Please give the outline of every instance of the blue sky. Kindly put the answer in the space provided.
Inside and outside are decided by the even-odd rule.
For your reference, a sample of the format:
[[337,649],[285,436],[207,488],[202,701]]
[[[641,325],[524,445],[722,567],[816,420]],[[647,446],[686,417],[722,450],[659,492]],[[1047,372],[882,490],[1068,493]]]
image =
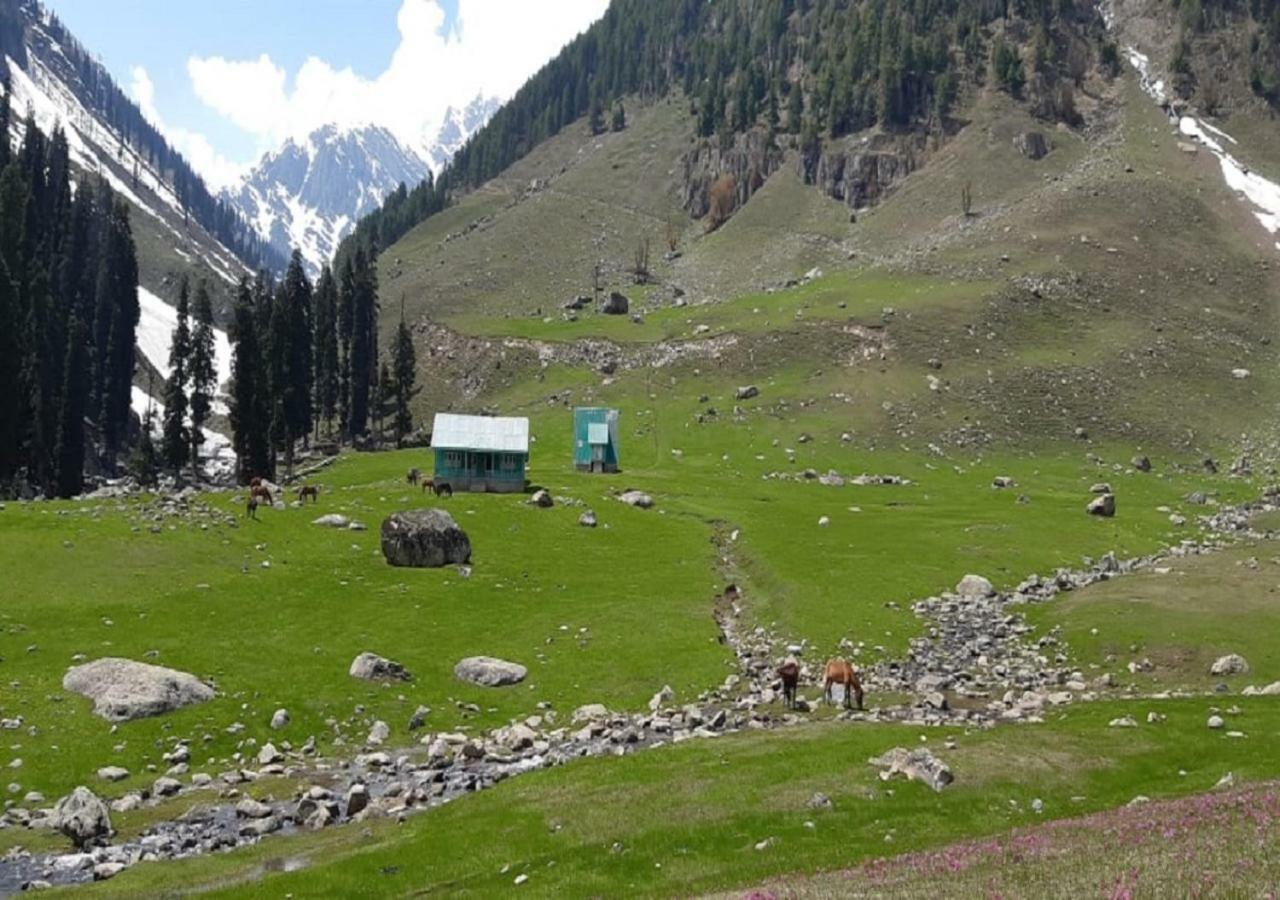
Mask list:
[[460,106],[478,94],[505,98],[544,61],[605,10],[605,0],[197,0],[44,0],[82,42],[101,59],[119,83],[209,180],[222,183],[288,138],[299,140],[320,124],[383,124],[408,144],[428,142],[447,106]]

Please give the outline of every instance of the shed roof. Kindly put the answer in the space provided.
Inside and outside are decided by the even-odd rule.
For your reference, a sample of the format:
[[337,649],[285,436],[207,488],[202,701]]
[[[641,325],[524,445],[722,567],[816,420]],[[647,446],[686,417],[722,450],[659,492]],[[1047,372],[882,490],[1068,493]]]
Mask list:
[[440,448],[527,454],[529,449],[529,420],[523,417],[492,417],[437,413],[434,420],[432,435],[432,446]]

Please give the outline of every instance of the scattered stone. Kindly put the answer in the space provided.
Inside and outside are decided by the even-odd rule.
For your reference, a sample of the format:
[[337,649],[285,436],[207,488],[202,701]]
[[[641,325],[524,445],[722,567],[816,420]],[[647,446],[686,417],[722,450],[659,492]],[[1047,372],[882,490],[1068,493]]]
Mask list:
[[992,484],[993,488],[1000,489],[1005,489],[1015,487],[1017,482],[1011,476],[996,476],[993,480]]
[[1207,727],[1214,730],[1221,729],[1225,726],[1225,722],[1222,716],[1214,714],[1207,719]]
[[819,517],[818,522],[819,527],[825,527],[829,526],[831,519],[826,515]]
[[832,802],[828,796],[821,792],[815,792],[806,804],[807,808],[812,809],[829,809],[833,807]]
[[1125,715],[1125,716],[1113,719],[1109,723],[1109,727],[1114,727],[1133,728],[1139,725],[1132,715]]
[[739,386],[735,392],[735,399],[740,401],[754,398],[759,395],[759,390],[757,386],[753,385]]
[[373,724],[365,742],[375,746],[383,744],[390,736],[390,727],[385,721],[379,720]]
[[366,680],[411,680],[412,676],[399,663],[366,651],[358,655],[353,661],[349,669],[349,676]]
[[340,529],[345,529],[350,527],[352,521],[346,516],[335,513],[330,513],[313,520],[312,524],[316,526]]
[[511,685],[523,681],[527,675],[527,668],[520,664],[486,656],[476,656],[462,659],[454,666],[454,675],[460,680],[477,685],[490,687]]
[[1094,516],[1110,518],[1115,516],[1116,510],[1116,504],[1114,495],[1109,493],[1100,496],[1089,502],[1086,508],[1088,514]]
[[554,502],[552,497],[547,489],[538,489],[530,498],[529,503],[535,507],[544,508],[549,508],[553,506]]
[[98,769],[96,774],[99,780],[111,782],[117,782],[128,778],[130,774],[129,770],[118,766],[107,766]]
[[281,708],[276,710],[271,719],[269,727],[273,730],[280,730],[286,727],[290,721],[289,712],[285,709]]
[[597,527],[597,519],[596,515],[592,510],[588,509],[581,514],[578,521],[579,525],[583,527],[592,528]]
[[273,811],[270,805],[250,797],[243,797],[236,805],[235,810],[238,818],[263,819],[271,816]]
[[155,781],[152,788],[152,792],[155,796],[164,797],[172,796],[180,792],[182,788],[182,784],[175,779],[170,777],[161,777]]
[[618,500],[631,506],[643,509],[650,509],[653,505],[653,500],[648,494],[638,490],[628,490],[618,495]]
[[349,788],[346,797],[346,813],[349,818],[358,814],[368,807],[369,801],[369,794],[365,784],[355,783]]
[[381,527],[381,546],[384,557],[390,565],[408,567],[441,567],[447,565],[468,563],[471,556],[471,545],[468,537],[446,510],[438,508],[405,511],[393,514],[384,520]]
[[662,689],[653,696],[649,702],[649,708],[651,712],[655,712],[663,706],[671,701],[674,696],[674,692],[670,685],[664,685]]
[[1132,458],[1131,463],[1132,467],[1137,471],[1146,473],[1152,471],[1152,465],[1150,459],[1144,455],[1139,455]]
[[980,599],[992,596],[995,592],[993,585],[987,578],[974,574],[966,574],[956,586],[955,593],[966,599]]
[[82,695],[94,701],[94,713],[108,721],[119,722],[162,714],[179,708],[213,699],[215,690],[193,675],[175,670],[125,659],[108,657],[71,668],[63,678],[63,689]]

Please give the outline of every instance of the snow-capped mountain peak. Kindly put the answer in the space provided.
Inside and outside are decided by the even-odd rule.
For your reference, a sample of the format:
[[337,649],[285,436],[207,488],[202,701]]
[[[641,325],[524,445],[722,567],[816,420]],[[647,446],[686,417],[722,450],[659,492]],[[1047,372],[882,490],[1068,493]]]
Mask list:
[[482,127],[499,105],[496,99],[478,97],[461,110],[447,109],[437,136],[416,150],[397,139],[389,129],[374,124],[343,128],[333,125],[321,126],[301,141],[289,139],[278,149],[265,155],[237,186],[223,194],[269,243],[286,255],[297,246],[314,276],[361,217],[373,210],[402,183],[412,188],[430,172],[438,172],[477,129]]

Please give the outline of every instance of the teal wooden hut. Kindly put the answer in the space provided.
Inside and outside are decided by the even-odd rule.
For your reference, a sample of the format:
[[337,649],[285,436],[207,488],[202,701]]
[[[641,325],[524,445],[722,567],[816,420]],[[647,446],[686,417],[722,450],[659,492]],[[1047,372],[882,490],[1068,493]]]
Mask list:
[[437,484],[446,483],[454,491],[513,493],[526,490],[526,473],[529,451],[529,420],[522,417],[490,417],[440,413],[435,416],[432,434],[434,461],[433,477]]
[[619,468],[618,437],[618,410],[600,407],[574,408],[574,443],[573,454],[575,467],[582,472],[617,472]]

